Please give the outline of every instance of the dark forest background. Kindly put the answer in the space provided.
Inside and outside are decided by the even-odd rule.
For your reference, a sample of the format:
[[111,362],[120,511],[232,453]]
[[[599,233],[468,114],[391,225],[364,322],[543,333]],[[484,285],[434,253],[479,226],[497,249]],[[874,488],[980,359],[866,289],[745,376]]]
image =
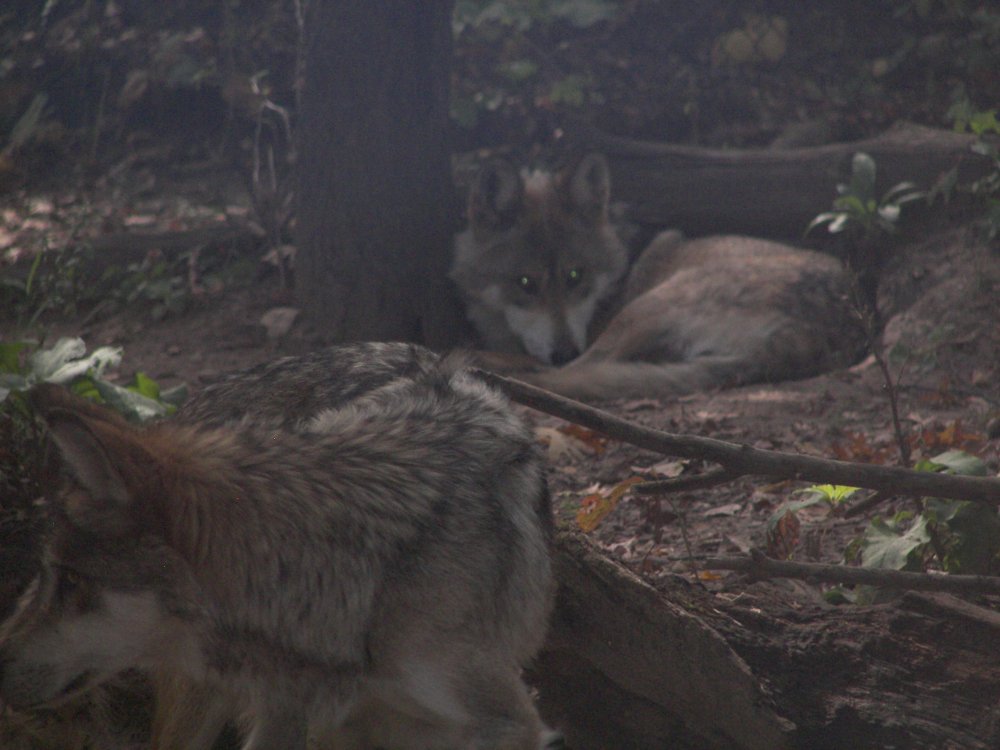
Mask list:
[[[957,0],[841,0],[825,3],[762,0],[689,2],[661,0],[522,0],[515,2],[460,0],[455,7],[450,139],[456,152],[502,147],[527,156],[555,142],[566,128],[583,122],[619,136],[709,146],[737,147],[818,143],[867,137],[902,119],[940,127],[964,127],[1000,102],[1000,11],[992,3]],[[125,160],[166,162],[224,159],[247,165],[262,111],[270,113],[265,128],[282,138],[281,110],[294,128],[300,65],[299,3],[252,0],[162,3],[134,0],[40,2],[8,0],[0,14],[0,189],[46,178],[61,180]]]

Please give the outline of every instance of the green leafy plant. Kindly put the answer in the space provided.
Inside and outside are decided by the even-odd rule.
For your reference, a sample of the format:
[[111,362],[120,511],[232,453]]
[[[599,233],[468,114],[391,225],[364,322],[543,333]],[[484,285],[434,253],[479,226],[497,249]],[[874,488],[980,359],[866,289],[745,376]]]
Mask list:
[[980,233],[984,242],[993,243],[1000,237],[1000,148],[995,141],[988,140],[982,136],[991,135],[1000,135],[1000,122],[995,109],[980,111],[974,109],[967,99],[963,97],[953,105],[949,113],[953,120],[955,130],[961,132],[970,131],[980,138],[971,148],[974,152],[992,161],[992,168],[984,175],[967,186],[957,186],[957,168],[950,171],[941,181],[941,187],[937,190],[947,198],[950,192],[955,189],[962,189],[983,205],[983,214],[980,224]]
[[171,414],[186,397],[186,388],[182,386],[162,392],[155,381],[139,372],[127,386],[119,386],[103,377],[105,371],[118,365],[121,360],[122,352],[120,347],[101,347],[87,354],[85,343],[80,338],[61,338],[50,348],[34,348],[30,342],[0,342],[0,404],[4,403],[12,393],[26,390],[36,383],[47,382],[65,385],[80,395],[108,405],[134,421],[140,421]]
[[877,292],[880,273],[888,254],[883,246],[896,231],[904,205],[926,198],[926,192],[918,189],[914,183],[906,181],[894,185],[879,199],[876,192],[876,163],[867,153],[858,152],[853,155],[850,182],[837,185],[838,197],[834,200],[833,210],[819,214],[807,226],[806,233],[824,225],[830,234],[841,235],[846,242],[845,261],[852,274],[856,307],[867,334],[868,346],[883,374],[895,432],[903,463],[909,464],[909,449],[903,435],[896,395],[896,386],[877,338],[881,323],[877,301]]
[[129,264],[124,275],[117,278],[112,277],[105,280],[110,293],[108,298],[121,307],[126,307],[141,301],[152,319],[159,320],[170,314],[181,313],[186,307],[190,298],[189,288],[184,277],[177,265],[187,262],[186,258],[180,258],[174,263],[168,263],[163,257],[147,258],[140,262]]
[[893,186],[879,199],[876,193],[876,165],[872,157],[863,152],[857,152],[852,159],[851,181],[837,186],[838,197],[833,201],[833,210],[819,214],[807,225],[806,234],[819,226],[825,226],[830,234],[846,233],[856,240],[870,240],[896,232],[903,205],[926,198],[926,192],[921,190],[912,182],[904,181]]
[[554,37],[566,37],[614,20],[626,10],[623,3],[610,0],[458,0],[453,13],[453,30],[462,47],[476,50],[477,69],[493,70],[478,82],[460,82],[452,94],[451,109],[452,120],[470,131],[487,115],[523,117],[535,109],[579,109],[587,104],[602,101],[597,78],[585,71],[568,72],[549,51]]
[[[995,508],[983,503],[924,498],[919,503],[920,512],[904,511],[887,520],[875,518],[851,548],[864,567],[904,570],[922,570],[934,562],[944,571],[953,573],[984,574],[995,572],[1000,554],[1000,519]],[[987,467],[980,458],[960,450],[950,450],[916,463],[916,470],[979,476],[987,475]]]

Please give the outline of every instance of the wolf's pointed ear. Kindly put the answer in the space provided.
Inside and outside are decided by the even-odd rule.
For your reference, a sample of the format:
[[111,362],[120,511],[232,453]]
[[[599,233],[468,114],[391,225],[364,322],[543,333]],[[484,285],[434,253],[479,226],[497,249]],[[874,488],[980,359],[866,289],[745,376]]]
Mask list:
[[523,182],[515,167],[507,161],[500,159],[493,159],[482,166],[476,176],[470,190],[468,206],[468,220],[473,230],[482,229],[495,231],[510,227],[514,222],[522,206],[524,187]]
[[63,509],[73,522],[92,531],[108,534],[119,534],[126,530],[128,523],[126,511],[130,502],[130,495],[124,479],[112,459],[112,450],[84,418],[72,411],[63,409],[53,409],[44,415],[52,439],[59,451],[65,466],[85,492],[85,498],[76,493],[66,496]]
[[561,186],[575,213],[585,219],[595,223],[600,223],[607,220],[610,191],[610,169],[605,157],[598,153],[588,153],[580,158],[562,177]]

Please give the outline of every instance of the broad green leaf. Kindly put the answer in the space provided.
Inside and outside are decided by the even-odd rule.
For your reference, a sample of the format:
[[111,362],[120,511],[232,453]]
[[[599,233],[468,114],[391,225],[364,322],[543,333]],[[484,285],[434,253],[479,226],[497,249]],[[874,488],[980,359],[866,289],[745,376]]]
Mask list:
[[106,404],[125,416],[136,421],[145,421],[152,418],[165,416],[168,412],[167,406],[147,397],[142,394],[102,380],[94,380],[93,384],[102,399]]
[[903,533],[880,518],[875,518],[864,532],[861,547],[861,558],[863,567],[901,570],[914,567],[914,553],[928,543],[930,539],[926,526],[927,518],[922,515],[916,519],[908,530]]
[[837,198],[834,202],[834,206],[840,210],[849,212],[859,217],[867,213],[865,201],[859,196],[853,193],[849,193]]
[[841,485],[822,484],[812,486],[796,491],[800,493],[814,493],[820,498],[832,504],[838,504],[851,497],[860,488]]
[[946,451],[931,458],[930,461],[939,466],[947,469],[950,473],[973,476],[987,476],[989,472],[985,463],[978,457],[960,450],[955,449]]
[[949,473],[978,476],[988,476],[988,470],[984,463],[977,457],[960,450],[952,449],[929,459],[923,459],[915,464],[914,469],[918,471],[935,472],[945,471]]
[[136,372],[134,378],[133,384],[129,385],[128,389],[154,400],[159,400],[160,396],[160,389],[158,383],[154,380],[141,372]]
[[997,121],[996,110],[992,109],[986,111],[974,113],[968,123],[972,132],[978,136],[988,133],[996,133],[1000,134],[1000,122]]

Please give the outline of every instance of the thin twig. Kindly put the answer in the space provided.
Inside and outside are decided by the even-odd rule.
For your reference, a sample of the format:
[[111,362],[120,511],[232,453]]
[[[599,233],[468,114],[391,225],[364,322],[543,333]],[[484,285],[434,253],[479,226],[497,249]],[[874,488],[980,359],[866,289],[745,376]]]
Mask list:
[[714,468],[702,473],[688,476],[681,476],[667,479],[644,482],[635,485],[631,488],[633,492],[642,495],[651,495],[690,490],[704,489],[730,482],[740,476],[724,468]]
[[843,518],[849,518],[863,514],[880,504],[894,497],[894,493],[883,491],[874,493],[870,496],[851,505],[846,508],[843,514]]
[[856,463],[760,449],[710,438],[678,435],[636,425],[606,412],[513,379],[478,370],[480,376],[506,393],[515,401],[648,450],[684,458],[697,458],[718,464],[737,475],[752,475],[854,486],[898,494],[927,496],[983,502],[1000,506],[1000,479],[915,471],[905,468]]
[[895,437],[900,454],[901,465],[909,466],[911,462],[910,446],[904,434],[898,408],[898,396],[897,385],[894,381],[885,358],[878,343],[873,341],[871,348],[873,355],[882,375],[887,398],[889,402],[891,415]]
[[985,593],[1000,594],[1000,577],[992,576],[948,574],[932,574],[916,572],[785,561],[768,558],[758,551],[754,551],[749,557],[709,558],[702,563],[705,569],[744,571],[755,578],[796,578],[834,583],[859,584],[913,590],[933,590],[968,593]]

